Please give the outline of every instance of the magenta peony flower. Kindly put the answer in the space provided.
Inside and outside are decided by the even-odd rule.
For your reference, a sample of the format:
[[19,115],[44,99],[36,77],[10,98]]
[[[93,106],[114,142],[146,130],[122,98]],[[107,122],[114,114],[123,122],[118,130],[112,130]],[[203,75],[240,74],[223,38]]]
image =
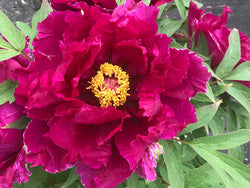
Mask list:
[[3,188],[8,188],[13,187],[13,183],[17,182],[19,184],[22,182],[26,182],[28,181],[31,174],[27,169],[25,165],[25,152],[23,148],[22,149],[23,143],[23,137],[22,135],[24,130],[16,129],[6,129],[0,128],[0,187]]
[[[223,58],[229,45],[229,41],[228,39],[231,29],[226,27],[228,15],[228,13],[233,12],[225,6],[221,16],[219,17],[210,13],[205,13],[205,10],[199,9],[191,0],[190,5],[188,19],[188,26],[190,38],[191,40],[193,33],[195,37],[195,43],[197,43],[199,32],[203,32],[206,38],[208,45],[209,51],[209,55],[212,54],[211,67],[215,67],[219,65]],[[242,63],[250,60],[250,39],[243,33],[239,32],[240,36],[241,48],[241,58],[236,66]],[[250,88],[250,83],[248,82],[243,83]]]
[[0,106],[0,127],[1,125],[0,132],[0,188],[8,188],[13,187],[13,183],[17,182],[19,184],[22,182],[27,182],[31,173],[27,169],[25,165],[25,152],[23,148],[23,134],[24,130],[18,129],[13,129],[1,128],[17,120],[24,115],[22,112],[24,108],[14,103],[10,104],[6,103]]
[[95,6],[102,7],[108,10],[113,10],[117,5],[115,0],[51,0],[50,3],[53,8],[53,9],[58,10],[79,10],[80,8],[81,7],[77,4],[82,4],[86,3],[90,6]]
[[[88,4],[90,6],[94,6],[101,7],[105,9],[110,11],[114,10],[117,6],[117,4],[115,0],[50,0],[51,6],[56,10],[80,10],[81,8],[78,3],[80,3],[80,4],[84,2]],[[159,6],[165,3],[167,3],[172,1],[174,0],[152,0],[150,4],[150,5]],[[137,3],[141,1],[142,0],[130,0]]]
[[[0,188],[8,188],[13,187],[13,183],[17,182],[19,184],[22,182],[27,182],[31,174],[26,167],[25,156],[26,154],[23,148],[23,134],[24,130],[18,129],[10,129],[5,127],[8,125],[26,115],[23,111],[25,111],[24,107],[19,105],[15,102],[11,103],[7,102],[0,106]],[[15,81],[26,77],[28,73],[27,73],[26,69],[29,65],[30,61],[22,55],[18,55],[10,59],[0,62],[0,84],[8,79],[11,79]],[[28,48],[28,44],[27,42],[26,47],[23,51],[27,56],[30,59],[30,51]]]
[[81,4],[82,11],[54,11],[43,22],[38,25],[39,37],[33,41],[35,61],[29,67],[30,75],[26,78],[21,79],[15,93],[17,103],[25,107],[29,117],[33,119],[26,129],[24,136],[24,142],[29,153],[26,160],[33,166],[40,165],[46,170],[53,173],[64,170],[73,165],[77,165],[77,173],[81,175],[81,181],[87,187],[114,187],[122,182],[134,172],[149,180],[156,180],[154,152],[159,139],[171,139],[188,124],[196,122],[195,109],[189,101],[197,92],[205,92],[207,82],[210,75],[199,57],[187,50],[169,49],[170,38],[162,34],[157,34],[158,27],[156,21],[159,10],[153,6],[147,6],[142,2],[136,4],[129,1],[118,7],[111,14],[102,12],[98,7]]

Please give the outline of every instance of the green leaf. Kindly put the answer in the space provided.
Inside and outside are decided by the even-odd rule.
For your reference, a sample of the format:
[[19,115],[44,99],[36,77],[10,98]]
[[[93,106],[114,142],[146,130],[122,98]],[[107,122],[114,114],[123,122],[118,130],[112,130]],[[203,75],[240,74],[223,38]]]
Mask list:
[[8,49],[0,49],[0,61],[3,61],[18,55],[20,54],[20,52]]
[[167,19],[161,19],[157,20],[158,26],[159,26],[158,33],[162,33],[167,35],[168,36],[172,36],[181,26],[183,22],[183,20],[177,20],[169,18],[165,18]]
[[126,181],[125,179],[125,182],[122,183],[115,187],[118,188],[126,188],[126,186],[124,185]]
[[165,181],[169,181],[168,178],[168,174],[166,166],[163,162],[159,167],[159,171],[161,176]]
[[238,122],[241,128],[246,129],[250,129],[250,117],[246,117],[242,116],[241,118],[241,116],[237,116],[238,118]]
[[186,162],[191,160],[196,157],[197,153],[193,151],[191,147],[189,145],[183,144],[179,144],[177,148],[179,151],[181,159],[182,162]]
[[43,0],[42,3],[41,7],[34,15],[32,19],[32,27],[31,31],[29,35],[30,43],[30,48],[32,44],[32,40],[33,41],[36,36],[37,38],[38,33],[37,28],[38,23],[42,22],[49,14],[51,11],[52,13],[52,9],[50,5],[47,0]]
[[2,49],[0,49],[0,61],[3,61],[18,55],[21,53],[18,51],[10,44],[1,37],[0,38],[0,48],[4,48]]
[[25,36],[28,36],[29,35],[31,31],[31,27],[27,24],[23,22],[17,21],[16,24],[17,26]]
[[170,49],[171,48],[184,49],[184,47],[180,44],[174,41],[172,41],[169,45]]
[[[227,91],[228,95],[229,94],[238,101],[241,105],[245,107],[249,114],[250,112],[250,89],[243,85],[236,82],[231,82],[233,83],[232,87],[230,87]],[[230,83],[225,81],[226,85],[228,83]]]
[[214,117],[209,121],[208,125],[213,135],[216,135],[223,134],[225,130],[225,127],[224,122],[221,116],[216,113]]
[[206,95],[203,93],[197,93],[196,96],[191,99],[191,101],[207,102],[211,103],[212,102],[211,99],[208,98],[207,95]]
[[239,128],[237,124],[237,116],[235,112],[230,108],[232,107],[228,105],[226,108],[227,116],[227,122],[226,131],[229,132],[237,131]]
[[141,180],[139,180],[138,182],[137,180],[136,187],[137,188],[145,188],[146,186],[145,181]]
[[199,138],[192,141],[190,143],[200,147],[209,148],[215,150],[224,150],[236,147],[241,145],[249,141],[250,141],[250,130],[248,129],[244,129],[240,130],[224,134],[215,136],[211,136]]
[[[174,4],[170,5],[170,7],[166,7],[166,6],[167,5],[163,4],[166,8],[166,14],[176,9],[178,7]],[[167,15],[164,16],[169,17]],[[157,8],[159,8],[158,6]]]
[[[41,166],[39,166],[35,167],[29,168],[32,174],[30,177],[28,182],[27,183],[23,183],[20,185],[15,184],[14,188],[21,188],[19,187],[26,188],[54,188],[59,187],[61,188],[62,184],[66,181],[70,173],[70,170],[68,170],[58,173],[53,174],[51,173],[46,172]],[[75,186],[71,186],[68,188],[72,188],[79,187],[77,188],[84,187],[78,184],[75,184]]]
[[183,20],[187,17],[187,11],[184,5],[183,0],[175,0],[175,3],[179,12],[180,15]]
[[[194,49],[193,50],[198,53],[204,55],[202,56],[208,57],[209,52],[208,43],[207,45],[207,40],[203,32],[199,32],[198,43],[197,41],[197,46],[194,45]],[[194,38],[193,41],[195,41]]]
[[0,29],[0,33],[9,41],[11,45],[21,52],[22,52],[25,47],[26,41],[25,37],[23,35],[12,23],[5,14],[1,11],[0,12],[0,25],[1,25]]
[[[185,7],[189,8],[190,2],[191,0],[184,0],[183,2]],[[198,7],[199,8],[200,8],[204,5],[203,4],[195,0],[192,0]]]
[[133,173],[127,180],[127,186],[125,187],[130,188],[137,188],[137,184],[139,179],[139,176],[135,173]]
[[219,188],[225,188],[225,186],[223,183],[223,182],[218,176],[215,170],[207,163],[200,167],[193,170],[188,171],[185,175],[185,188],[206,188],[210,187]]
[[152,0],[142,0],[145,4],[149,6],[151,1]]
[[[210,60],[209,57],[207,57],[201,54],[196,52],[196,56],[197,55],[203,59],[203,62],[204,64],[205,62],[204,61],[206,61]],[[193,52],[192,50],[191,52]]]
[[180,133],[177,135],[182,135],[187,134],[187,133],[199,128],[205,125],[212,119],[216,112],[222,101],[219,101],[213,104],[200,107],[196,109],[197,121],[197,123],[190,124]]
[[4,128],[19,129],[25,129],[28,124],[29,124],[30,120],[30,119],[25,116],[21,118],[9,124],[8,123],[5,127],[1,127]]
[[9,101],[11,103],[15,101],[14,94],[15,88],[17,87],[18,83],[17,81],[13,81],[10,79],[9,79],[4,82],[0,84],[0,105],[5,103]]
[[230,107],[237,115],[238,116],[250,117],[250,113],[240,104],[236,101],[235,102],[229,101],[228,103]]
[[249,183],[250,177],[250,169],[246,166],[237,160],[225,154],[215,151],[211,150],[206,147],[207,148],[202,148],[197,146],[191,143],[191,147],[204,159],[212,166],[221,178],[224,183],[228,188],[243,187],[250,187],[250,181]]
[[158,15],[157,20],[165,17],[166,11],[166,6],[167,5],[163,4],[159,6],[158,7],[159,11]]
[[245,116],[241,114],[240,114],[236,116],[236,118],[239,129],[250,129],[250,114],[247,115],[249,116]]
[[[192,133],[193,138],[207,137],[205,136],[207,136],[207,132],[205,128],[201,127],[200,128],[193,130]],[[207,125],[204,126],[207,127]]]
[[234,28],[231,32],[229,36],[229,46],[223,59],[220,63],[216,70],[216,74],[220,77],[222,78],[227,76],[232,70],[238,62],[240,60],[241,54],[240,39],[238,30]]
[[63,188],[67,188],[73,184],[76,180],[77,179],[81,176],[79,175],[77,175],[76,172],[76,167],[73,167],[71,170],[70,174],[68,178],[65,183],[60,187]]
[[227,129],[228,131],[232,131],[240,129],[250,129],[250,113],[240,104],[236,102],[230,102],[232,101],[228,102],[229,107],[227,109],[227,114],[228,112],[227,119]]
[[[195,167],[189,162],[182,162],[184,174],[185,173],[188,171],[195,169]],[[196,153],[196,152],[195,151],[195,153]]]
[[229,155],[242,162],[244,161],[244,146],[243,145],[233,148],[229,149],[228,152]]
[[245,62],[241,64],[237,67],[230,73],[228,73],[230,74],[223,79],[225,80],[237,80],[246,81],[250,81],[250,61],[246,61],[248,62]]
[[32,174],[29,179],[30,180],[26,183],[22,183],[21,185],[15,184],[14,188],[21,188],[19,187],[26,188],[45,188],[45,185],[44,187],[43,183],[47,178],[49,173],[42,170],[42,167],[34,167],[30,169],[30,170]]
[[207,91],[205,94],[211,101],[215,103],[216,102],[215,99],[213,92],[208,82],[207,85],[207,89],[206,87]]
[[211,68],[207,63],[203,62],[206,67],[207,67],[208,71],[209,72],[210,72],[212,77],[217,78],[215,79],[219,80],[223,82],[223,80],[217,76]]
[[231,83],[223,85],[212,85],[212,89],[214,96],[217,96],[227,91],[233,84]]
[[169,180],[171,187],[172,188],[184,188],[184,175],[180,157],[179,153],[175,145],[174,141],[170,140],[160,140],[160,144],[164,145],[163,146],[163,149],[165,153],[163,156],[167,168]]
[[[75,182],[71,184],[68,188],[84,188],[84,187],[79,180],[76,180]],[[62,184],[63,183],[58,183],[60,184],[53,185],[55,186],[50,188],[61,188]],[[119,188],[123,188],[125,187],[121,187]]]
[[12,44],[10,44],[1,37],[0,38],[0,47],[3,48],[12,50],[16,51],[16,49],[12,46],[10,45]]
[[149,183],[147,187],[148,188],[168,188],[168,187],[165,183],[164,185],[158,177],[155,181]]
[[115,0],[118,6],[125,3],[126,0]]

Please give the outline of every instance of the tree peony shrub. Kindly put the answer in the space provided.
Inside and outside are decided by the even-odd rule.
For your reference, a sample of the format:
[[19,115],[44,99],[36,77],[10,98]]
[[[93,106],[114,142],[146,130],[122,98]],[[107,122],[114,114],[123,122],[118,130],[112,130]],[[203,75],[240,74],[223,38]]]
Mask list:
[[[156,164],[153,154],[159,139],[171,139],[188,124],[196,122],[195,109],[189,101],[198,92],[205,92],[207,82],[210,75],[199,57],[187,50],[181,50],[167,47],[172,40],[164,34],[157,34],[157,26],[156,21],[158,9],[152,6],[147,6],[142,2],[138,4],[128,1],[127,3],[116,8],[112,14],[104,13],[94,6],[90,7],[83,3],[81,8],[83,12],[64,11],[52,12],[43,22],[38,25],[38,39],[34,39],[34,59],[29,68],[30,75],[20,81],[15,93],[17,103],[25,107],[25,111],[32,120],[24,134],[24,140],[28,153],[27,160],[32,166],[41,165],[46,170],[53,173],[64,170],[73,164],[77,165],[77,173],[81,175],[81,181],[87,187],[112,187],[121,183],[134,172],[149,180],[156,180],[156,174],[154,168]],[[110,176],[114,173],[120,176]]]

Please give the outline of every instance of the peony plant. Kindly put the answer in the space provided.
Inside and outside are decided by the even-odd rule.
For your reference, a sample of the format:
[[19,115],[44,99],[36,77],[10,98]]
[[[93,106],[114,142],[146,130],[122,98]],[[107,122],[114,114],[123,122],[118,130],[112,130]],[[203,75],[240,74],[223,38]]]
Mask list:
[[[4,14],[0,12],[1,33],[0,44],[0,178],[0,187],[84,187],[88,188],[137,187],[250,187],[250,172],[247,166],[242,163],[244,159],[244,144],[250,141],[250,91],[249,86],[250,76],[250,41],[245,34],[235,29],[226,28],[227,18],[231,10],[225,7],[220,17],[204,11],[197,1],[167,0],[149,1],[125,0],[90,1],[80,0],[43,0],[40,10],[34,15],[31,26],[17,21],[18,30]],[[169,18],[167,13],[176,8],[180,15],[180,20]]]

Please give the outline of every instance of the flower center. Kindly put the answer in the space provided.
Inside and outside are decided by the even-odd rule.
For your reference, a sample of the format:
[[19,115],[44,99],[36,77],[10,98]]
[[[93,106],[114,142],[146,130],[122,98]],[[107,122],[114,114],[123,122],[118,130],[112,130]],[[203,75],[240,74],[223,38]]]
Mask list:
[[118,107],[122,105],[126,102],[127,96],[129,96],[128,92],[130,88],[129,87],[129,75],[118,66],[107,63],[105,63],[100,66],[100,71],[98,71],[96,75],[92,78],[91,82],[88,83],[92,84],[86,89],[91,89],[94,94],[99,100],[101,107],[107,107],[110,105],[115,106],[113,107]]

